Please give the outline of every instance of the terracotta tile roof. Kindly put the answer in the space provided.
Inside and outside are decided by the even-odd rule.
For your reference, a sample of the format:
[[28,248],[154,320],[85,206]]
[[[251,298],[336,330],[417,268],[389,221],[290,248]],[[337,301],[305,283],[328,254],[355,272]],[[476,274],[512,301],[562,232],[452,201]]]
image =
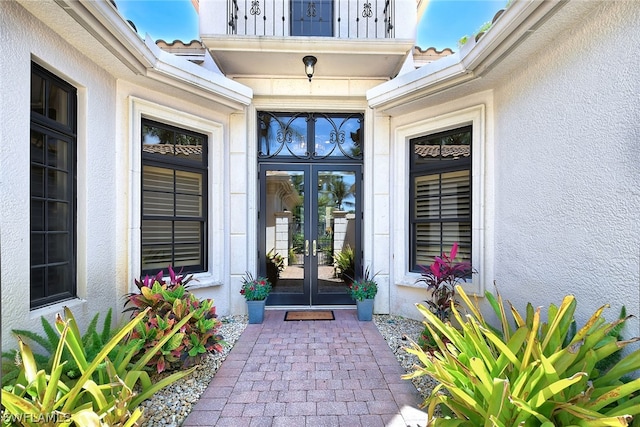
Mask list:
[[180,57],[183,57],[197,64],[200,64],[204,61],[205,51],[206,50],[201,41],[197,40],[192,40],[189,44],[179,40],[175,40],[172,42],[167,42],[161,39],[160,39],[155,42],[158,47],[164,51]]
[[167,144],[143,144],[143,152],[154,154],[163,154],[161,155],[174,154],[172,155],[187,157],[193,155],[198,156],[202,156],[202,146],[176,145],[174,153],[174,146]]
[[[468,157],[470,154],[470,145],[446,145],[442,147],[442,157]],[[421,157],[439,157],[441,147],[438,145],[415,145],[415,153]]]
[[443,57],[448,56],[454,53],[449,47],[439,51],[433,47],[430,47],[424,50],[417,46],[415,46],[413,52],[413,57],[416,68],[418,68],[429,63],[437,60]]

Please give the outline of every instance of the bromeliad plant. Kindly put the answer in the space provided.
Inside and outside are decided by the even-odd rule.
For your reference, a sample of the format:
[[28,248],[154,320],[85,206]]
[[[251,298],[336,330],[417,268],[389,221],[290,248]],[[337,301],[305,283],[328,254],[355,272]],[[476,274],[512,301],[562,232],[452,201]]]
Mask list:
[[169,281],[164,281],[162,270],[154,277],[147,276],[142,280],[134,281],[141,292],[128,294],[125,306],[132,305],[123,311],[131,311],[133,316],[148,308],[148,315],[134,329],[131,339],[139,342],[142,349],[148,349],[155,346],[158,341],[162,340],[175,324],[186,318],[189,318],[179,333],[173,335],[147,363],[159,372],[195,365],[206,352],[221,352],[224,341],[218,331],[221,324],[217,317],[213,299],[199,299],[187,290],[185,285],[192,280],[192,276],[185,278],[177,273],[169,266]]
[[270,281],[263,277],[258,277],[254,278],[252,274],[247,271],[245,275],[242,279],[242,286],[240,292],[245,298],[246,301],[262,301],[266,299],[271,291],[272,287]]
[[[56,316],[55,326],[60,338],[54,350],[50,368],[40,369],[37,365],[31,348],[19,337],[20,372],[14,382],[2,388],[1,401],[4,410],[3,425],[13,425],[12,420],[23,426],[119,426],[123,427],[136,426],[144,413],[139,404],[164,387],[190,374],[195,368],[179,372],[152,383],[144,367],[148,360],[189,321],[190,315],[179,322],[153,347],[140,356],[137,363],[132,364],[131,359],[138,349],[125,345],[127,338],[133,329],[147,316],[149,309],[144,310],[121,329],[106,343],[95,357],[88,357],[74,317],[69,309],[65,307],[65,318]],[[65,382],[62,378],[65,366],[69,361],[63,357],[65,348],[79,369],[79,378]]]
[[[402,378],[408,379],[427,374],[440,383],[424,403],[434,426],[573,426],[625,426],[640,413],[640,377],[624,383],[621,378],[640,369],[640,349],[630,353],[605,372],[600,372],[595,365],[639,338],[619,342],[610,332],[628,318],[609,323],[601,316],[607,305],[599,308],[575,335],[571,333],[576,302],[573,296],[566,296],[560,306],[551,305],[548,310],[546,323],[542,321],[540,307],[536,310],[529,304],[524,318],[513,306],[506,308],[500,296],[487,292],[486,297],[500,321],[500,328],[495,328],[486,321],[478,308],[458,285],[457,291],[469,309],[469,314],[464,316],[452,305],[452,314],[460,326],[457,330],[449,322],[445,322],[423,305],[416,305],[426,320],[425,324],[437,341],[438,352],[427,353],[417,344],[406,350],[418,357],[422,365]],[[450,418],[433,418],[437,404],[441,406],[442,412],[450,412]],[[508,311],[513,319],[507,318]]]
[[[55,352],[60,340],[60,336],[53,325],[42,315],[41,324],[45,335],[28,330],[15,329],[11,332],[21,339],[36,343],[45,350],[46,354],[33,353],[33,357],[39,369],[51,369]],[[81,338],[83,347],[87,358],[94,358],[114,334],[117,330],[112,330],[112,310],[109,309],[103,321],[101,331],[96,330],[100,313],[96,313],[90,322],[85,333]],[[16,379],[21,366],[20,357],[18,350],[2,352],[2,386],[6,385]],[[67,361],[64,367],[61,378],[65,381],[79,377],[80,373],[76,364],[66,347],[63,350],[62,358]]]

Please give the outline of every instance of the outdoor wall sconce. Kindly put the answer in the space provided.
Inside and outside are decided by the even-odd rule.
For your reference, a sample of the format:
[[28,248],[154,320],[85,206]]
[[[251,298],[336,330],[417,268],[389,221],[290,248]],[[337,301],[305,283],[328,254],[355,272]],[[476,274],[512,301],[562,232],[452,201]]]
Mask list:
[[317,61],[317,58],[309,55],[310,56],[305,56],[302,60],[305,66],[305,71],[310,83],[314,73],[314,67]]

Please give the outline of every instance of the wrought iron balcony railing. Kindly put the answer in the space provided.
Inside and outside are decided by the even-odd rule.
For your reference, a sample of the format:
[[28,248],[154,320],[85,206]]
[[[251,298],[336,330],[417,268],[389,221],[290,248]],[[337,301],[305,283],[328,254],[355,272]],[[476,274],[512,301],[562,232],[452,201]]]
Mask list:
[[234,35],[265,36],[310,36],[348,38],[395,38],[394,25],[394,0],[227,0],[227,13],[229,17],[227,34]]

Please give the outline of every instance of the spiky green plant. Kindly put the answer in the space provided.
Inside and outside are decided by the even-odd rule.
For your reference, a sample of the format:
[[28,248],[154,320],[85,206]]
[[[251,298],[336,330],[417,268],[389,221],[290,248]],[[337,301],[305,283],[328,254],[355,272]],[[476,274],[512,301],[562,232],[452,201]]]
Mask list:
[[[500,295],[487,292],[486,297],[500,321],[500,328],[495,328],[485,320],[476,302],[471,301],[462,288],[457,286],[457,292],[467,306],[470,313],[464,315],[452,304],[452,314],[460,328],[455,328],[448,322],[444,322],[424,306],[417,304],[418,309],[425,317],[425,324],[438,344],[438,351],[428,354],[415,343],[407,351],[417,356],[422,364],[403,377],[408,379],[427,374],[440,383],[425,401],[432,425],[461,426],[625,426],[640,413],[640,378],[625,383],[619,379],[640,369],[640,349],[628,354],[606,372],[601,372],[594,367],[600,361],[638,339],[619,341],[608,333],[626,321],[627,317],[609,323],[601,316],[607,306],[600,307],[574,336],[568,338],[574,318],[576,303],[574,296],[566,296],[559,307],[551,304],[547,313],[547,322],[541,321],[541,308],[535,309],[529,304],[524,318],[513,306],[506,307]],[[450,418],[434,418],[435,408],[441,404],[452,413]]]
[[[43,349],[46,353],[32,353],[36,364],[39,369],[51,368],[56,349],[59,345],[60,337],[53,325],[42,315],[41,322],[44,335],[29,330],[17,329],[12,330],[12,334],[37,344]],[[94,315],[81,339],[86,356],[91,359],[100,352],[104,345],[112,337],[116,330],[112,329],[112,309],[109,309],[103,321],[101,331],[97,330],[100,313]],[[19,350],[2,352],[2,360],[3,371],[2,382],[3,386],[14,381],[19,373],[21,362]],[[62,378],[64,380],[77,378],[80,374],[77,366],[67,349],[63,348],[62,359],[68,361],[63,369]]]
[[[87,358],[76,322],[70,310],[65,308],[65,319],[57,315],[55,325],[60,335],[59,343],[55,349],[51,369],[38,369],[30,347],[19,337],[19,349],[23,364],[16,381],[2,389],[1,402],[5,412],[3,418],[4,425],[41,426],[117,426],[126,427],[135,426],[143,413],[140,403],[165,386],[191,373],[195,368],[178,372],[153,384],[144,368],[147,362],[162,346],[188,322],[190,315],[181,320],[155,347],[150,349],[133,366],[129,363],[133,354],[133,349],[128,354],[120,348],[118,359],[114,362],[108,356],[148,314],[148,310],[143,311],[115,334],[103,347],[94,358]],[[63,351],[65,347],[78,367],[81,376],[69,386],[61,378],[67,360],[63,359]]]

